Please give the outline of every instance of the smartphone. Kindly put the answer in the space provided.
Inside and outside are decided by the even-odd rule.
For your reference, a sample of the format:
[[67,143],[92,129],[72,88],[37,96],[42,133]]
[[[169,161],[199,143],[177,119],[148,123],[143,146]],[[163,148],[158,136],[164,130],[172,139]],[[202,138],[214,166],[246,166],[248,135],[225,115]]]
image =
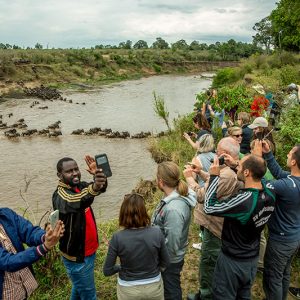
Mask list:
[[107,156],[106,154],[100,154],[95,156],[95,159],[97,167],[98,168],[102,169],[106,177],[111,177],[112,175],[112,173]]
[[54,210],[56,211],[51,212],[49,216],[49,221],[51,225],[52,229],[54,229],[58,220],[59,220],[59,210]]
[[257,132],[256,134],[256,138],[261,141],[262,140],[264,139],[263,132]]

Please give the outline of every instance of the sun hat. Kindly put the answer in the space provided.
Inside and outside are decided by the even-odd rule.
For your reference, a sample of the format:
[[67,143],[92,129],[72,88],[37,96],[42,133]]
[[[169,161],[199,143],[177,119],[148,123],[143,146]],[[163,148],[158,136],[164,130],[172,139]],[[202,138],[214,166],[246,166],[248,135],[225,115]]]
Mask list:
[[258,117],[254,119],[253,123],[248,126],[250,129],[254,129],[258,127],[268,127],[268,121],[263,117]]

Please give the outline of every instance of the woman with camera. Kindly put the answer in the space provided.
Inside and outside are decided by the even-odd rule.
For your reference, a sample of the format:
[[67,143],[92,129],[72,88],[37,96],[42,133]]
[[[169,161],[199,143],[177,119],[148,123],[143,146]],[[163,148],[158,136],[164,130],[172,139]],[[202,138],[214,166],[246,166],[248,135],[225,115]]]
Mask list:
[[[195,150],[198,150],[199,146],[199,140],[202,135],[207,134],[211,134],[211,129],[209,124],[206,118],[201,113],[197,113],[193,118],[193,122],[194,126],[197,130],[199,130],[197,134],[193,132],[184,132],[183,136],[190,144]],[[195,142],[191,139],[196,137],[196,141]]]
[[191,212],[197,201],[195,191],[189,190],[186,183],[180,179],[180,171],[178,166],[173,162],[168,161],[158,165],[157,176],[157,184],[159,188],[163,193],[163,197],[156,209],[152,217],[152,224],[159,226],[163,233],[165,238],[166,244],[170,257],[170,264],[162,273],[164,285],[164,292],[165,300],[182,300],[182,292],[180,284],[180,273],[183,267],[186,248],[188,244],[188,237],[189,227],[191,220]]
[[[169,257],[165,242],[164,236],[159,228],[150,226],[150,219],[147,213],[143,197],[133,192],[132,194],[126,195],[120,209],[119,220],[119,224],[123,229],[113,234],[103,268],[104,275],[109,276],[118,273],[117,296],[119,300],[136,300],[143,299],[164,300],[164,290],[161,275],[161,270],[165,269],[169,263]],[[120,264],[115,264],[118,256],[120,259]]]

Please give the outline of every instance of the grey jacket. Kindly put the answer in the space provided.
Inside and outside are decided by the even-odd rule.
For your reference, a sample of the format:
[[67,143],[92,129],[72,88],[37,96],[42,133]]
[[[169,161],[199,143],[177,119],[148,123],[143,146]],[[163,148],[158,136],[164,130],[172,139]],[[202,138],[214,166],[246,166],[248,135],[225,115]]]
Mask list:
[[177,263],[183,260],[185,253],[186,248],[188,244],[188,237],[189,227],[191,220],[191,213],[197,202],[196,197],[196,193],[192,190],[189,189],[189,193],[187,197],[180,196],[176,190],[166,197],[162,199],[154,212],[152,218],[152,224],[159,226],[162,231],[164,235],[166,244],[170,257],[170,263]]

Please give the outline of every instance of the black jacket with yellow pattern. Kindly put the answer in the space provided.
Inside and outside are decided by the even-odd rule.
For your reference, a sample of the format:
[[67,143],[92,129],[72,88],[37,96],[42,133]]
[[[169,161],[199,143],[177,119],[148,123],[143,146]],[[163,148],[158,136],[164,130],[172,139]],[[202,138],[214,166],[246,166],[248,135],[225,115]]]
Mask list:
[[78,186],[80,193],[75,192],[72,187],[60,181],[59,182],[57,188],[53,194],[52,198],[53,210],[59,209],[59,219],[64,222],[65,228],[64,236],[60,240],[59,248],[63,256],[70,260],[78,262],[84,262],[85,244],[85,232],[86,228],[85,213],[86,208],[90,207],[94,220],[95,221],[94,215],[91,206],[94,200],[94,197],[106,191],[107,183],[99,192],[93,191],[93,183],[81,182]]

